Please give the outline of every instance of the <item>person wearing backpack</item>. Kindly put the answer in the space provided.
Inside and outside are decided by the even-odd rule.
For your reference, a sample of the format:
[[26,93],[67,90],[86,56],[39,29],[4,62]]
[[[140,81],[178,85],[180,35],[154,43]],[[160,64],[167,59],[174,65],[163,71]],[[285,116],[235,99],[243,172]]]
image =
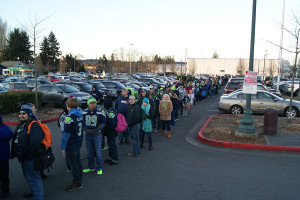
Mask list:
[[106,121],[105,125],[102,129],[102,133],[107,137],[108,149],[108,157],[104,162],[109,164],[110,165],[116,164],[119,162],[117,145],[116,144],[117,131],[115,129],[117,126],[117,112],[115,108],[113,106],[112,99],[106,99],[104,102],[104,107],[106,110]]
[[[29,197],[33,196],[33,199],[42,200],[44,199],[43,184],[40,174],[40,171],[34,170],[34,164],[40,154],[44,151],[45,147],[42,142],[44,137],[44,133],[42,129],[38,123],[30,123],[35,120],[33,118],[32,108],[31,108],[30,104],[22,104],[19,114],[19,119],[20,123],[17,126],[14,133],[12,143],[12,150],[11,152],[12,158],[16,157],[21,164],[24,176],[28,183],[31,189],[31,192],[25,193],[22,195],[25,197]],[[31,124],[29,133],[27,133],[29,129],[29,124]]]
[[62,136],[61,145],[62,153],[63,157],[68,156],[71,165],[73,178],[72,184],[66,188],[66,191],[69,192],[83,188],[82,179],[83,175],[82,174],[82,166],[80,158],[80,149],[82,145],[83,140],[82,121],[83,121],[82,116],[82,112],[80,108],[78,108],[79,104],[78,100],[74,98],[69,98],[66,103],[67,103],[67,107],[69,114],[65,118],[64,127],[64,131]]
[[93,97],[89,97],[87,103],[88,104],[88,108],[83,111],[83,125],[85,133],[85,137],[86,145],[88,153],[88,168],[84,169],[83,172],[84,173],[95,171],[94,164],[95,157],[96,157],[96,161],[97,175],[102,175],[103,171],[103,160],[101,144],[102,144],[102,134],[101,130],[105,123],[105,112],[99,107],[97,107],[97,102],[95,98]]
[[[126,120],[127,116],[127,115],[129,104],[129,100],[128,91],[125,87],[124,89],[122,89],[121,93],[116,100],[115,105],[115,109],[117,110],[118,114],[122,114]],[[119,132],[119,138],[118,136],[119,141],[119,145],[120,145],[124,144],[124,138],[125,140],[125,144],[130,144],[129,143],[129,133],[127,128],[125,131]]]
[[1,113],[0,116],[0,181],[1,187],[0,200],[1,198],[5,198],[8,196],[9,192],[9,181],[10,183],[9,176],[9,165],[10,151],[9,142],[12,138],[13,137],[13,133],[11,129],[6,125],[3,123]]

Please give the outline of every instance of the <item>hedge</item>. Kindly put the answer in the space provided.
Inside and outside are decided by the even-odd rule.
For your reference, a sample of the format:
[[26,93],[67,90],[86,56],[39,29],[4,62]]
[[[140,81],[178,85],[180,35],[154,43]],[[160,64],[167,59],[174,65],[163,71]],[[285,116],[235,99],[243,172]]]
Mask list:
[[[12,92],[2,93],[0,96],[0,110],[1,114],[11,113],[14,112],[18,112],[22,104],[29,103],[35,103],[35,92],[29,91],[16,91]],[[40,92],[38,92],[38,102],[40,108],[40,106],[42,97],[42,93]]]

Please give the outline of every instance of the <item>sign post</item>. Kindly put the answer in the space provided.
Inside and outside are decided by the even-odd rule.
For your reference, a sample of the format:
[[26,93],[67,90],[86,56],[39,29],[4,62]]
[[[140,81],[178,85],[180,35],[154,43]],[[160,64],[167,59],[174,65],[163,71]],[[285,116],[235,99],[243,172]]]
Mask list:
[[243,92],[245,94],[256,94],[257,92],[257,72],[250,71],[246,71],[244,82],[243,89],[242,93]]

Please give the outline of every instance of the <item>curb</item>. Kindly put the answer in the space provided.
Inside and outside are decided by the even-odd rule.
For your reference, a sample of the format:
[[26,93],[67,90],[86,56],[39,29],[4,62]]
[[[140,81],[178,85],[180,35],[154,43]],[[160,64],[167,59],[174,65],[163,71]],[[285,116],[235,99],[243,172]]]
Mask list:
[[[51,118],[48,119],[42,120],[40,121],[43,123],[52,122],[58,120],[59,116]],[[4,121],[2,122],[8,126],[16,126],[20,123],[18,122],[6,122]]]
[[212,119],[214,117],[218,115],[223,115],[221,114],[217,114],[209,117],[208,119],[200,130],[197,135],[198,140],[199,140],[207,144],[215,146],[230,148],[246,149],[255,150],[273,151],[288,152],[300,152],[300,147],[288,146],[267,145],[254,144],[240,143],[224,141],[210,139],[203,136],[203,132],[209,123]]

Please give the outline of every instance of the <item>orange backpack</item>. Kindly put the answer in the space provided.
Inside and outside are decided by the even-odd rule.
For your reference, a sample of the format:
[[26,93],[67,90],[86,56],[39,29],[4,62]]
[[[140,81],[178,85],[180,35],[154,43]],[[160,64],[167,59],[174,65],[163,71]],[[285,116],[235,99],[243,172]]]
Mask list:
[[47,150],[50,146],[51,148],[52,139],[52,135],[50,131],[50,130],[47,125],[43,124],[40,123],[36,121],[32,121],[28,126],[28,129],[27,134],[31,133],[30,132],[31,125],[36,122],[37,123],[39,124],[44,134],[44,138],[43,138],[42,142],[45,146],[45,147]]

